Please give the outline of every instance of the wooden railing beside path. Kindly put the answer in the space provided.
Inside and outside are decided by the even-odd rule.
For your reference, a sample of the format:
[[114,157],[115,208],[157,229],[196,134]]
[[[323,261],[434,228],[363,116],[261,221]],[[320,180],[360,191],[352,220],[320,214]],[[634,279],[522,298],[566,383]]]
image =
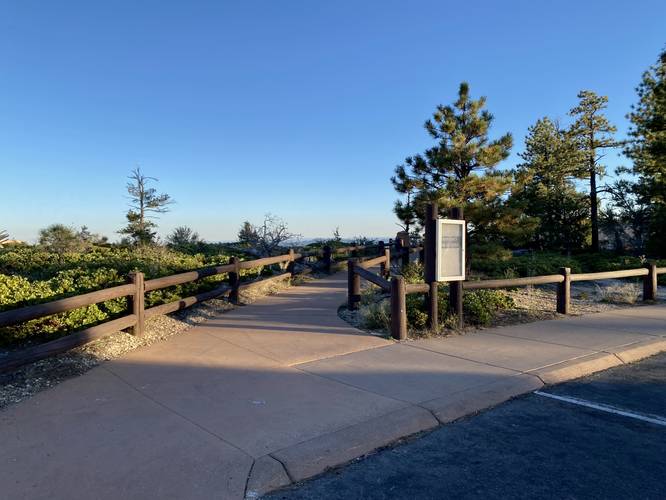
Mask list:
[[[294,265],[299,262],[303,264],[313,258],[319,260],[322,271],[331,273],[335,268],[334,255],[357,255],[362,252],[381,251],[381,260],[391,253],[383,242],[376,245],[351,246],[334,249],[328,246],[309,252],[296,252],[292,249],[286,254],[249,260],[241,260],[233,256],[228,264],[209,267],[148,280],[141,272],[131,273],[128,277],[129,283],[52,301],[0,312],[0,327],[10,326],[123,297],[128,297],[128,307],[125,315],[64,336],[55,340],[21,350],[0,358],[0,372],[11,370],[23,365],[63,352],[128,328],[134,335],[143,335],[145,328],[145,320],[155,316],[171,313],[211,299],[225,297],[234,303],[238,301],[239,292],[272,282],[288,280],[298,274],[309,274],[313,269],[305,266],[297,273]],[[145,308],[145,293],[156,290],[197,281],[203,278],[225,274],[229,278],[214,289],[149,308]],[[286,270],[279,274],[246,282],[241,281],[240,270],[248,270],[276,264],[286,264]],[[388,281],[378,276],[374,281],[387,287]],[[371,265],[379,263],[378,259],[370,259]]]
[[[509,288],[536,285],[557,284],[556,311],[561,314],[569,314],[571,298],[571,282],[643,277],[643,301],[655,301],[657,294],[657,279],[659,274],[666,274],[666,267],[658,267],[653,263],[648,263],[642,268],[591,273],[583,273],[571,274],[570,268],[560,268],[559,274],[517,278],[470,281],[463,281],[463,290],[470,290]],[[395,275],[389,281],[383,269],[378,275],[366,269],[386,261],[387,257],[380,257],[363,262],[359,262],[353,259],[348,262],[348,308],[354,310],[358,308],[361,290],[360,279],[362,278],[378,286],[385,292],[390,292],[391,334],[394,339],[403,340],[407,338],[406,295],[417,293],[430,294],[430,285],[426,283],[407,284],[401,275]]]

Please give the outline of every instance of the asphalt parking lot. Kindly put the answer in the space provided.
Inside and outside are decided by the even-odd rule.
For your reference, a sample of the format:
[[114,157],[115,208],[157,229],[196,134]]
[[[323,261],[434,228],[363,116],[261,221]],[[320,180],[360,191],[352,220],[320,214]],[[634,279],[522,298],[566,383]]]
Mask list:
[[530,498],[627,498],[666,499],[666,355],[660,355],[632,365],[619,367],[579,380],[551,387],[508,402],[488,411],[439,428],[432,432],[379,452],[301,484],[273,493],[265,498],[282,499],[355,499]]

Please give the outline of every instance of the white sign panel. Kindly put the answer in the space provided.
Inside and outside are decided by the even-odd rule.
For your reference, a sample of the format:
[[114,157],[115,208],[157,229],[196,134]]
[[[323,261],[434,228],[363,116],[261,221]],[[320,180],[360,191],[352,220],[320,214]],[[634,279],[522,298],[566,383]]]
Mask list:
[[460,281],[465,280],[465,220],[438,219],[436,230],[436,259],[437,281]]

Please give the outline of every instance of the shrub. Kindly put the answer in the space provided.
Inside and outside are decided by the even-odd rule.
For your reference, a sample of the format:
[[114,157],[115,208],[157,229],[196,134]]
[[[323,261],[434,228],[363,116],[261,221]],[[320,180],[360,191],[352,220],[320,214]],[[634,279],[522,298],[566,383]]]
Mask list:
[[403,267],[401,273],[407,283],[411,283],[411,284],[424,282],[424,274],[425,270],[423,265],[419,262],[411,262]]
[[[145,273],[146,279],[150,279],[216,264],[226,264],[230,256],[219,253],[219,248],[214,248],[218,253],[207,256],[201,254],[189,255],[158,247],[150,247],[131,249],[119,247],[106,247],[92,246],[84,252],[67,252],[61,255],[39,247],[27,246],[0,249],[0,311],[23,307],[113,286],[124,283],[129,272],[136,270]],[[0,328],[0,345],[10,345],[29,340],[46,341],[74,330],[87,327],[124,314],[127,308],[127,299],[119,298],[102,303],[10,327]],[[193,282],[146,293],[146,306],[151,307],[215,288],[227,275],[216,275]],[[270,267],[251,270],[241,270],[241,276],[251,279],[260,275],[273,274]]]
[[426,310],[425,295],[421,294],[408,294],[406,298],[406,305],[407,323],[409,328],[419,330],[426,329],[428,317]]
[[382,301],[366,304],[359,309],[359,315],[361,326],[370,330],[381,330],[388,331],[390,328],[390,306],[388,300],[380,300]]
[[[463,309],[466,321],[472,324],[488,326],[498,311],[514,307],[513,299],[504,292],[496,290],[479,290],[466,293],[463,299]],[[413,330],[423,330],[427,328],[428,317],[427,313],[426,294],[409,294],[406,299],[407,313],[407,320],[409,328]],[[448,312],[448,289],[445,284],[439,287],[438,300],[438,315],[439,323],[442,327],[451,328],[455,325],[455,317]]]
[[468,321],[474,324],[485,326],[489,325],[497,312],[501,310],[510,308],[514,306],[514,300],[503,291],[495,290],[479,290],[466,293],[463,298],[463,309]]
[[629,283],[621,283],[603,286],[596,285],[597,291],[601,301],[616,304],[633,304],[638,301],[641,295],[641,291],[637,285]]

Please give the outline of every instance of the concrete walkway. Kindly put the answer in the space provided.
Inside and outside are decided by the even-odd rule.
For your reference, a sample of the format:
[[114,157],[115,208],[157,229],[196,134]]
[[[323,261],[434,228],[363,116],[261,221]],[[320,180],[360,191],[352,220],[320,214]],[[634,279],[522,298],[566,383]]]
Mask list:
[[222,315],[183,334],[109,362],[0,413],[0,496],[10,498],[102,499],[111,498],[253,498],[268,490],[308,477],[403,437],[450,421],[540,387],[641,358],[666,349],[666,307],[661,305],[619,310],[608,313],[485,330],[465,336],[397,343],[357,331],[338,318],[337,307],[345,300],[345,276],[340,274],[300,286]]

